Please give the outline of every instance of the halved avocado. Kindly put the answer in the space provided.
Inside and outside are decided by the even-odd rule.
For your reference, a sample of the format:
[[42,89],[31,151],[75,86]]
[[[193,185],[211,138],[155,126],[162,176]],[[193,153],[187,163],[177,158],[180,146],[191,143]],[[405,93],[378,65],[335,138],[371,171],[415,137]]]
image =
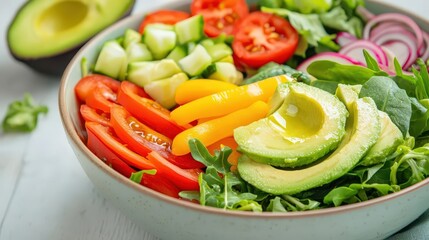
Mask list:
[[273,107],[279,106],[272,114],[265,118],[255,122],[249,125],[238,128],[234,131],[234,137],[238,145],[240,150],[248,155],[254,160],[259,162],[281,167],[294,167],[306,165],[320,158],[338,146],[345,133],[345,124],[348,113],[343,103],[339,101],[336,97],[320,89],[301,83],[296,82],[294,83],[286,83],[279,86],[273,100],[280,103],[272,103]]
[[353,168],[366,153],[375,143],[379,137],[380,131],[380,122],[377,108],[374,102],[371,98],[363,98],[355,101],[352,105],[352,110],[347,120],[346,129],[346,133],[339,147],[332,153],[324,159],[310,166],[299,169],[279,169],[267,164],[257,162],[253,160],[245,154],[241,156],[238,162],[238,172],[243,179],[261,190],[273,194],[293,194],[326,184],[342,176]]
[[61,75],[68,63],[82,45],[97,33],[118,20],[130,14],[136,0],[32,0],[27,2],[18,11],[9,26],[7,34],[7,39],[9,50],[14,58],[28,65],[37,71],[52,75]]

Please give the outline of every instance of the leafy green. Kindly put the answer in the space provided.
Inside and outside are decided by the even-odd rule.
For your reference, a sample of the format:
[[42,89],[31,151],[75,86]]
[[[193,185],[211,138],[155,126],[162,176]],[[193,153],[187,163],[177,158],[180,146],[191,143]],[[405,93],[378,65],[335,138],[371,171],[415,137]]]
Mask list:
[[259,196],[248,191],[240,191],[243,190],[248,190],[247,183],[242,180],[238,175],[230,171],[231,164],[228,162],[228,158],[232,151],[231,148],[225,146],[215,152],[214,156],[210,154],[206,147],[197,139],[191,139],[189,142],[191,153],[194,159],[206,165],[206,172],[199,175],[200,192],[181,192],[180,196],[184,198],[193,199],[197,196],[201,205],[209,206],[226,209],[244,210],[253,211],[262,211],[261,205],[255,201]]
[[340,83],[353,85],[358,84],[362,84],[374,76],[381,75],[385,75],[385,73],[375,71],[370,69],[366,67],[355,65],[348,65],[342,64],[327,60],[320,60],[312,63],[308,66],[307,70],[309,74],[320,80],[330,81]]
[[359,38],[362,36],[363,23],[358,17],[354,16],[350,18],[347,15],[345,10],[340,6],[338,6],[325,13],[320,14],[320,19],[323,25],[330,28],[335,29],[339,31],[343,31],[348,32],[355,36]]
[[144,176],[144,174],[155,175],[157,171],[155,170],[157,169],[151,169],[149,170],[142,170],[131,174],[130,179],[131,180],[136,183],[140,184]]
[[304,14],[315,13],[322,13],[330,9],[332,5],[332,1],[326,0],[284,0],[287,8]]
[[408,133],[412,112],[411,103],[406,91],[398,87],[395,82],[391,79],[387,77],[381,76],[374,76],[364,83],[360,92],[359,97],[371,97],[376,104],[378,109],[387,113],[392,121],[396,126],[400,129],[404,136]]
[[7,111],[2,123],[3,130],[6,132],[31,132],[36,128],[38,119],[38,115],[42,113],[45,114],[48,112],[47,106],[41,105],[35,105],[32,96],[29,94],[25,94],[23,99],[21,102],[20,100],[12,102],[8,107]]
[[310,78],[307,74],[300,71],[294,69],[287,65],[282,65],[272,62],[270,62],[261,67],[256,74],[251,77],[248,78],[241,83],[241,85],[245,85],[259,81],[270,77],[282,75],[286,75],[300,82],[308,83],[310,82]]

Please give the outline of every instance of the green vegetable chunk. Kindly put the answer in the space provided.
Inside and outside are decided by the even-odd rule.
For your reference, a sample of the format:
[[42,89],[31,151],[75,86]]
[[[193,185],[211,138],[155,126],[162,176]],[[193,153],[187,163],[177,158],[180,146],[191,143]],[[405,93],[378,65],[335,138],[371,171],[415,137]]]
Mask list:
[[30,132],[36,128],[39,114],[42,113],[47,114],[48,110],[47,106],[41,105],[36,105],[33,103],[33,99],[30,94],[25,94],[23,101],[16,101],[12,102],[9,106],[5,117],[2,124],[3,130],[6,132]]

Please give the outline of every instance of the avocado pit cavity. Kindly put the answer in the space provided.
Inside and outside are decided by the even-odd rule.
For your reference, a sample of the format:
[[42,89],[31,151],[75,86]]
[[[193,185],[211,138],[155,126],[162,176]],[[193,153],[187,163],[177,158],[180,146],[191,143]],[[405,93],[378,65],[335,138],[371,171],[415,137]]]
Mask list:
[[42,34],[49,35],[54,35],[61,32],[68,30],[77,26],[82,22],[83,22],[89,11],[88,6],[84,3],[80,1],[62,1],[55,3],[51,6],[43,11],[40,15],[37,22],[36,27]]

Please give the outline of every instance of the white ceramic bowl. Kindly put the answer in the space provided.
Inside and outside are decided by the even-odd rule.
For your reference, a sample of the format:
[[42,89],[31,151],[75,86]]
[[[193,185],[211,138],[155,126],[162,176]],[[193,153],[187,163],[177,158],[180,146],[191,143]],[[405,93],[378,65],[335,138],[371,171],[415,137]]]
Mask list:
[[[93,62],[103,42],[121,35],[126,28],[136,28],[141,20],[143,15],[135,15],[115,24],[94,38],[81,49],[68,66],[62,78],[59,96],[59,106],[64,127],[69,141],[79,161],[86,173],[98,190],[128,216],[147,231],[163,239],[206,239],[311,239],[366,239],[383,239],[396,232],[410,223],[423,213],[429,206],[429,178],[399,192],[368,201],[351,205],[327,209],[304,212],[278,213],[261,213],[230,211],[225,211],[171,198],[135,183],[124,177],[109,167],[99,159],[87,148],[82,140],[85,136],[78,112],[74,91],[74,87],[81,77],[80,63],[82,58],[86,57],[89,62]],[[406,13],[401,10],[375,1],[369,1],[367,5],[374,13],[390,12],[399,12]],[[168,8],[187,10],[190,0],[184,0],[169,4]],[[429,22],[407,13],[412,17],[424,28],[429,31]],[[249,2],[255,4],[255,0]]]

